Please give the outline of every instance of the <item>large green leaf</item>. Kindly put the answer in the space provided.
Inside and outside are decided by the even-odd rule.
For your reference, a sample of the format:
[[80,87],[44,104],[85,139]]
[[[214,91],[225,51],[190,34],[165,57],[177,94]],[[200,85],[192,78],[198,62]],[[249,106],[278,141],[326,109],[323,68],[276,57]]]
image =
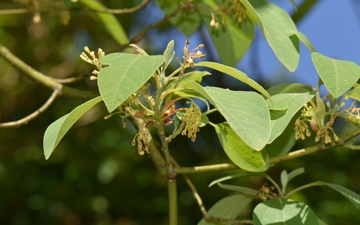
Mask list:
[[305,104],[309,101],[315,96],[314,93],[308,93],[310,92],[306,93],[289,93],[279,94],[272,96],[273,103],[274,102],[279,102],[286,103],[288,107],[286,111],[278,111],[272,110],[271,113],[271,135],[268,143],[272,143],[285,129],[297,111],[299,111],[303,106]]
[[233,130],[227,123],[223,123],[215,125],[216,132],[223,148],[226,153],[233,163],[242,169],[253,172],[257,172],[266,171],[269,166],[269,158],[266,151],[257,151],[248,146]]
[[241,1],[247,9],[247,13],[254,21],[258,23],[268,43],[281,63],[290,71],[295,71],[298,65],[300,55],[299,54],[299,43],[298,38],[296,35],[297,29],[294,23],[289,15],[286,11],[271,3],[264,0],[241,0]]
[[[123,45],[129,42],[128,36],[127,35],[122,26],[114,15],[110,13],[106,13],[94,12],[89,11],[88,13],[98,22],[100,23],[100,26],[105,28],[105,29],[119,45]],[[90,0],[78,0],[78,3],[82,4],[86,6],[91,9],[104,10],[107,8],[98,1]]]
[[107,65],[106,67],[100,70],[98,82],[100,93],[109,112],[113,111],[131,95],[135,92],[151,78],[156,70],[161,66],[164,61],[164,56],[146,56],[123,53],[114,53],[103,56],[100,61],[103,65]]
[[247,145],[256,150],[262,150],[267,143],[269,139],[271,131],[270,124],[270,114],[266,103],[263,97],[255,92],[245,91],[231,91],[231,90],[214,87],[204,87],[204,89],[211,98],[214,104],[219,111],[225,118],[234,131]]
[[45,158],[48,159],[63,137],[79,118],[83,115],[91,108],[102,100],[101,95],[95,98],[88,101],[77,107],[68,114],[65,115],[54,122],[46,129],[43,139],[43,145]]
[[263,95],[268,98],[270,98],[270,96],[264,88],[259,84],[255,81],[250,78],[244,73],[232,67],[227,66],[219,63],[213,62],[204,61],[194,64],[197,66],[201,66],[213,69],[231,76],[238,80],[247,84],[259,92]]
[[[238,195],[234,195],[228,196],[222,199],[215,204],[208,212],[209,215],[216,217],[230,219],[236,219],[236,218],[243,209],[252,201],[252,197],[249,197],[248,195],[236,194]],[[204,219],[203,219],[197,224],[200,225],[212,225],[215,223],[208,222]]]
[[204,0],[197,6],[201,9],[212,9],[215,13],[213,14],[217,19],[220,27],[216,28],[209,25],[212,19],[212,15],[209,10],[199,10],[202,17],[222,63],[231,66],[235,66],[239,61],[245,54],[250,46],[255,36],[255,28],[253,23],[247,19],[244,19],[240,24],[237,19],[222,12],[219,8],[221,7],[225,8],[230,6],[226,5],[223,5],[224,1]]
[[280,84],[273,86],[266,90],[272,96],[276,94],[285,93],[301,93],[313,91],[313,87],[309,85],[298,83],[287,83],[283,84]]
[[295,201],[291,199],[281,198],[277,198],[258,204],[255,208],[253,212],[253,221],[255,225],[317,225],[319,224],[316,216],[312,210],[304,203]]
[[343,94],[353,86],[357,81],[360,77],[360,67],[356,63],[349,61],[339,60],[328,57],[314,51],[311,56],[314,65],[318,73],[324,84],[330,93],[336,98],[337,98]]

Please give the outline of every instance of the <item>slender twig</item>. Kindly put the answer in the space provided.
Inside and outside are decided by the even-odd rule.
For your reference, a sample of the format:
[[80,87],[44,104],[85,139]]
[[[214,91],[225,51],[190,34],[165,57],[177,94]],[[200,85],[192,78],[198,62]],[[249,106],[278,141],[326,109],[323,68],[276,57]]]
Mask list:
[[50,97],[45,103],[43,106],[42,106],[37,110],[31,114],[19,120],[11,122],[1,123],[0,124],[0,128],[18,127],[24,124],[26,124],[31,120],[37,117],[38,116],[48,108],[54,101],[58,95],[60,91],[60,89],[55,89]]
[[89,73],[83,73],[77,76],[66,78],[61,79],[53,78],[52,78],[55,82],[63,84],[67,84],[76,82],[84,79],[88,74]]
[[285,195],[284,197],[288,198],[290,196],[296,192],[297,192],[304,189],[315,186],[320,186],[324,185],[323,182],[318,181],[316,182],[310,183],[299,187],[294,189]]
[[204,166],[186,167],[178,167],[174,168],[174,171],[178,174],[183,174],[202,173],[211,172],[228,170],[232,170],[239,169],[235,164],[229,163],[225,163],[221,164],[217,164]]
[[141,9],[151,2],[149,1],[151,0],[143,0],[140,4],[131,8],[117,9],[107,9],[109,8],[103,9],[96,9],[81,7],[67,7],[59,8],[61,7],[46,9],[10,9],[0,10],[0,15],[8,15],[23,14],[44,13],[51,13],[55,11],[56,9],[57,13],[59,11],[90,11],[102,13],[113,14],[126,14],[133,13]]
[[141,40],[142,40],[145,34],[150,30],[163,24],[167,21],[172,17],[176,16],[180,10],[181,10],[185,7],[187,7],[182,4],[179,4],[179,5],[176,10],[175,10],[171,13],[164,16],[161,20],[146,27],[142,30],[129,41],[130,42],[123,45],[119,47],[122,49],[126,48],[132,43],[137,43]]
[[63,86],[50,77],[45,75],[34,69],[21,60],[12,53],[4,46],[0,44],[0,56],[1,56],[16,68],[23,72],[23,75],[28,77],[39,82],[45,86],[52,89],[61,89],[61,95],[64,96],[81,98],[88,99],[98,96],[98,93],[90,91],[85,91],[74,88]]

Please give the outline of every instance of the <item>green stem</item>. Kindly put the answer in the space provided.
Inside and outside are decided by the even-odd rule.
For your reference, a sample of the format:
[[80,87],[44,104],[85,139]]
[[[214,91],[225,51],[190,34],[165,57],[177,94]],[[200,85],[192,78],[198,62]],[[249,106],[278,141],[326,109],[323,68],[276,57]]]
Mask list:
[[297,192],[304,189],[315,186],[320,186],[324,185],[323,182],[318,181],[316,182],[310,183],[299,187],[291,191],[284,196],[285,197],[287,198],[296,192]]
[[177,193],[177,189],[176,178],[172,179],[169,179],[168,182],[168,188],[169,206],[169,224],[172,225],[177,225],[178,223],[178,214]]
[[237,170],[240,168],[235,165],[236,164],[228,163],[222,163],[224,164],[219,164],[203,166],[187,167],[178,167],[174,168],[175,173],[180,174],[187,174],[198,173],[213,172],[227,170]]

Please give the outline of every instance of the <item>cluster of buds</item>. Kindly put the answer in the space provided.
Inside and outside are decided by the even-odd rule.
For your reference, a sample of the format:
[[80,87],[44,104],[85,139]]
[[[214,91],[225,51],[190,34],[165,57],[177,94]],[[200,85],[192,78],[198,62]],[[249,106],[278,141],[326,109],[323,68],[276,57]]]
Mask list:
[[200,128],[201,122],[201,117],[202,115],[201,110],[198,105],[194,102],[192,101],[189,107],[184,109],[185,111],[185,115],[181,117],[182,125],[181,123],[180,127],[182,130],[182,135],[187,135],[191,140],[193,143],[196,139],[196,133],[200,131],[199,126]]
[[92,64],[97,67],[97,70],[92,71],[92,72],[94,75],[90,77],[90,80],[97,80],[97,77],[99,73],[99,71],[102,67],[101,66],[100,59],[105,56],[105,52],[100,48],[98,50],[97,54],[98,56],[95,55],[94,51],[90,51],[90,50],[86,45],[84,48],[85,52],[82,52],[82,54],[80,56],[81,59],[88,63]]
[[[319,117],[317,109],[313,107],[306,104],[302,110],[300,117],[296,120],[295,125],[295,138],[296,140],[300,139],[304,140],[306,136],[308,137],[312,135],[308,127],[308,123],[312,131],[316,133],[315,141],[317,142],[323,138],[325,144],[331,143],[333,140],[338,143],[339,139],[332,127],[336,116],[330,118],[326,124],[324,124],[323,119]],[[330,137],[330,133],[332,134],[333,138]]]
[[183,55],[184,61],[184,65],[190,65],[193,69],[194,65],[194,59],[199,58],[204,58],[206,55],[202,53],[199,49],[203,48],[205,46],[202,44],[198,45],[198,46],[189,52],[189,49],[190,41],[186,40],[184,48],[184,57]]

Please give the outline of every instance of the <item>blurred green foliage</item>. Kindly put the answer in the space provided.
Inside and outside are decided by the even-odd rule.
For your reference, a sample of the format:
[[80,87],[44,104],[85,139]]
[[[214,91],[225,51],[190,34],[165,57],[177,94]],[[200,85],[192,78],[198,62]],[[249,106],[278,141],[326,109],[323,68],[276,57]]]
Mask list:
[[[98,108],[86,119],[67,134],[51,158],[47,162],[43,156],[42,139],[45,130],[48,125],[84,101],[76,98],[58,98],[48,110],[29,123],[18,128],[0,129],[0,223],[17,225],[48,224],[78,225],[82,224],[107,225],[167,224],[168,205],[166,184],[157,175],[156,169],[146,155],[141,157],[130,143],[136,131],[129,123],[125,129],[120,118],[114,117],[107,120],[101,118],[106,115],[104,108]],[[37,70],[54,78],[64,78],[84,74],[90,74],[93,68],[80,60],[79,56],[86,45],[93,49],[102,48],[106,52],[114,52],[120,48],[117,44],[85,11],[75,10],[67,12],[52,12],[41,14],[41,22],[33,23],[33,14],[13,15],[0,15],[0,42],[21,59]],[[339,184],[360,193],[360,181],[358,174],[360,167],[357,152],[340,149],[336,149],[282,163],[269,170],[269,174],[277,181],[283,168],[289,171],[303,166],[307,174],[297,178],[289,184],[289,188],[294,188],[302,184],[318,180]],[[0,57],[0,123],[17,120],[37,110],[50,95],[51,91],[34,81],[28,79]],[[306,202],[319,217],[330,224],[360,224],[358,210],[349,202],[331,189],[318,187],[309,189],[297,194],[296,199]],[[195,143],[191,143],[186,137],[178,137],[169,144],[174,157],[182,166],[190,166],[229,162],[217,140],[215,131],[210,127],[204,127]],[[180,176],[178,189],[179,203],[179,224],[196,224],[202,217],[198,207],[183,179]],[[208,188],[208,183],[228,172],[217,173],[190,175],[207,208],[229,193],[217,187]],[[140,14],[115,15],[127,31],[139,29],[137,21],[144,21],[153,16]],[[102,1],[108,8],[126,8],[141,3],[137,0],[123,1]],[[231,181],[232,183],[260,189],[263,180],[256,178]],[[25,8],[24,0],[13,1],[3,0],[0,4],[0,9]],[[97,88],[87,78],[70,86],[85,90]],[[163,51],[154,48],[151,42],[152,38],[148,35],[143,43],[149,53]],[[208,84],[225,82],[215,75],[207,79]],[[174,32],[168,24],[164,24],[162,34],[166,36],[168,31]],[[221,116],[214,114],[211,121],[222,121]],[[296,145],[295,150],[309,145],[303,142]],[[59,4],[72,5],[69,0],[64,1],[58,0]],[[249,219],[250,209],[242,215]],[[158,31],[150,34],[159,35]],[[67,13],[69,20],[66,24]]]

